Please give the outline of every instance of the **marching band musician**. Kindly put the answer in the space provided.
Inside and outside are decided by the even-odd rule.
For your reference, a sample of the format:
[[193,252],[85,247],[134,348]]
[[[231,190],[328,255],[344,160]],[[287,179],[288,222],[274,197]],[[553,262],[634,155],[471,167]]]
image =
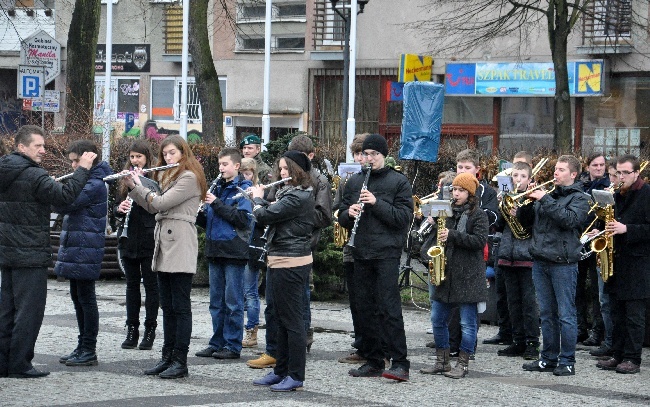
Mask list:
[[[349,374],[354,377],[383,377],[400,381],[408,381],[410,365],[408,358],[398,281],[400,258],[413,212],[412,190],[408,180],[404,175],[385,165],[388,148],[387,142],[381,135],[371,134],[363,142],[362,151],[371,167],[367,188],[361,189],[367,174],[353,174],[346,184],[338,218],[340,225],[351,230],[358,216],[358,231],[352,253],[354,260],[354,282],[360,319],[359,327],[362,332],[361,350],[368,361],[357,369],[350,369]],[[389,371],[385,371],[384,353],[380,332],[382,328],[386,331],[387,351],[393,363]],[[377,314],[383,314],[384,318],[380,321]]]
[[622,185],[615,195],[615,220],[606,224],[605,233],[614,235],[614,273],[605,284],[605,291],[609,294],[613,321],[613,356],[606,360],[598,362],[597,367],[606,370],[614,370],[619,373],[632,374],[639,373],[644,335],[647,300],[650,296],[650,271],[647,266],[650,259],[647,248],[650,241],[650,188],[640,176],[640,165],[638,159],[631,155],[623,155],[616,160],[616,173]]
[[575,300],[577,273],[577,263],[581,256],[580,234],[589,209],[587,196],[583,193],[582,184],[576,181],[581,165],[577,158],[569,155],[564,155],[559,157],[555,166],[554,177],[555,188],[549,193],[539,188],[529,193],[528,197],[538,202],[520,207],[516,214],[523,227],[532,227],[532,235],[533,243],[530,249],[533,260],[533,279],[540,313],[543,341],[542,351],[539,359],[523,365],[525,371],[550,372],[557,376],[569,376],[575,374],[575,354],[577,331]]
[[[104,254],[107,207],[107,190],[103,178],[113,173],[108,164],[96,157],[90,170],[90,176],[80,195],[69,205],[52,205],[53,212],[65,215],[60,240],[60,245],[54,269],[57,276],[69,279],[70,285],[70,295],[74,306],[79,332],[77,345],[73,352],[59,360],[67,366],[97,366],[96,344],[99,327],[99,315],[95,290],[95,281],[99,278]],[[67,152],[73,171],[78,167],[83,154],[87,152],[98,154],[98,149],[94,142],[87,140],[77,140],[70,143]]]
[[[151,268],[154,246],[154,230],[156,223],[155,216],[131,200],[127,199],[128,189],[125,183],[121,182],[118,193],[120,203],[115,207],[114,212],[117,217],[122,219],[122,224],[117,233],[119,254],[123,265],[126,279],[126,323],[127,331],[126,338],[120,346],[124,349],[133,349],[137,347],[142,350],[148,350],[152,349],[156,331],[159,301],[158,285],[156,275]],[[124,167],[125,171],[135,167],[143,169],[152,167],[154,163],[151,146],[147,140],[135,140],[129,148],[129,155]],[[145,309],[144,332],[142,340],[138,346],[141,302],[140,282],[144,285],[145,297]],[[127,236],[123,237],[125,229],[129,230]]]
[[271,174],[271,169],[260,157],[262,141],[259,136],[253,134],[249,134],[241,140],[239,147],[244,158],[251,158],[255,160],[256,164],[259,183],[266,184],[269,182]]
[[[577,341],[586,346],[599,346],[604,334],[603,322],[600,312],[598,289],[598,282],[599,276],[596,262],[597,256],[590,256],[578,262],[578,274],[576,298],[576,304],[578,323],[578,334]],[[602,190],[610,186],[610,181],[606,173],[606,161],[603,153],[595,153],[587,158],[587,170],[580,175],[579,180],[584,184],[584,193],[591,195],[592,190]],[[589,333],[587,317],[590,307],[592,311],[591,314],[593,319],[591,332]],[[591,214],[585,222],[585,227],[589,225],[595,215]],[[588,279],[590,282],[588,290],[586,283]]]
[[304,303],[305,289],[313,261],[311,246],[311,238],[314,222],[313,214],[315,205],[312,183],[310,175],[311,165],[308,157],[302,152],[289,150],[280,158],[275,176],[278,180],[291,177],[275,194],[276,201],[272,204],[263,199],[265,189],[261,186],[255,186],[251,188],[254,201],[253,214],[258,222],[269,225],[269,234],[267,244],[267,292],[270,292],[274,303],[274,319],[277,326],[277,357],[274,371],[261,378],[254,381],[254,385],[269,386],[272,391],[287,392],[302,389],[305,378],[306,350],[306,334],[304,320]]
[[[437,231],[439,242],[446,242],[445,248],[446,262],[445,279],[435,288],[431,311],[436,347],[436,364],[431,368],[420,369],[420,373],[431,374],[443,373],[447,377],[458,379],[467,375],[470,356],[474,351],[477,332],[477,303],[488,300],[485,281],[485,263],[483,253],[488,233],[488,218],[486,213],[479,208],[476,194],[479,183],[476,177],[470,173],[461,173],[456,176],[453,182],[453,216],[446,218],[446,228]],[[456,366],[452,369],[450,365],[449,324],[449,316],[453,306],[459,308],[461,331],[462,331],[459,355]]]
[[170,135],[162,141],[158,161],[162,164],[180,164],[176,167],[160,173],[157,176],[162,192],[160,196],[142,185],[139,176],[143,172],[139,168],[132,171],[132,175],[123,179],[129,190],[129,196],[151,213],[156,213],[155,245],[152,266],[152,270],[157,273],[161,307],[163,311],[163,326],[164,340],[161,359],[156,366],[143,372],[148,375],[157,375],[162,378],[173,379],[188,376],[187,357],[192,329],[192,319],[190,294],[193,276],[196,272],[198,249],[198,242],[195,222],[199,205],[202,197],[206,196],[207,188],[204,172],[202,167],[195,157],[186,141],[178,135]]
[[47,292],[47,269],[52,263],[49,229],[50,204],[65,205],[74,202],[81,192],[90,175],[90,170],[97,154],[88,151],[80,156],[79,165],[67,183],[61,184],[52,179],[41,165],[45,150],[44,130],[38,126],[26,125],[18,129],[14,138],[14,152],[0,158],[0,264],[2,281],[0,295],[0,377],[21,378],[37,378],[47,376],[49,372],[36,369],[32,364],[35,344],[43,321]]
[[[539,312],[537,308],[532,273],[533,260],[529,251],[532,241],[531,237],[520,239],[515,236],[510,225],[503,216],[498,219],[496,230],[502,232],[502,237],[498,247],[497,264],[500,271],[496,278],[503,278],[505,284],[508,310],[512,327],[513,344],[496,352],[500,356],[521,356],[528,360],[536,360],[539,356]],[[531,180],[532,168],[527,162],[514,162],[511,171],[513,187],[520,189],[512,192],[517,194],[526,190]],[[509,215],[516,216],[516,208],[512,208]]]

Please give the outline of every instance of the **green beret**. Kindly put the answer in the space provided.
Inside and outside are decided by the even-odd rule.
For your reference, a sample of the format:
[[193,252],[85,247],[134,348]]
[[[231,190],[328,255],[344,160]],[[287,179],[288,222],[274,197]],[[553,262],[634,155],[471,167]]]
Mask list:
[[261,141],[260,137],[254,134],[251,134],[243,138],[239,145],[240,149],[244,147],[242,146],[253,144],[257,144],[261,145]]

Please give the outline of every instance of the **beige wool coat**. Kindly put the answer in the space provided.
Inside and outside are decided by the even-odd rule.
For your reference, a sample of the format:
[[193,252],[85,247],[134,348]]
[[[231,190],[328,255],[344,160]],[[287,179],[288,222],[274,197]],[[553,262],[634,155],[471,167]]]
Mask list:
[[198,249],[197,231],[195,225],[197,213],[200,203],[200,191],[195,174],[190,171],[185,171],[160,194],[148,199],[146,195],[150,195],[150,189],[138,184],[129,194],[131,198],[150,213],[156,213],[155,218],[157,222],[154,233],[155,245],[152,266],[152,271],[174,273],[196,273]]

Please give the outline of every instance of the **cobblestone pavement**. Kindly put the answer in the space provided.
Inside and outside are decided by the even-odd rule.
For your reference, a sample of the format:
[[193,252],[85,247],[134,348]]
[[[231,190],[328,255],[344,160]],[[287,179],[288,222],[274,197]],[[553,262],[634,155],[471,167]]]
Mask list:
[[[312,315],[316,341],[307,357],[307,371],[304,391],[289,393],[273,393],[266,389],[252,386],[252,380],[265,374],[270,370],[254,370],[245,366],[246,360],[253,359],[263,349],[264,331],[260,329],[260,343],[258,349],[244,349],[241,360],[220,361],[192,356],[195,352],[205,347],[211,334],[207,288],[193,288],[193,332],[188,363],[190,375],[187,379],[165,380],[142,375],[143,369],[150,367],[160,358],[162,316],[159,316],[159,330],[153,351],[121,350],[120,345],[125,336],[124,282],[115,281],[98,282],[97,291],[100,314],[100,330],[98,340],[99,365],[95,367],[67,367],[58,362],[58,357],[71,351],[76,343],[77,330],[73,307],[68,294],[68,284],[50,280],[45,320],[38,339],[34,364],[37,368],[52,371],[51,375],[41,379],[0,379],[0,406],[203,406],[215,405],[244,406],[404,406],[439,404],[450,406],[546,406],[558,404],[603,406],[650,405],[650,369],[643,367],[640,374],[628,376],[599,370],[584,347],[577,352],[576,377],[556,377],[549,373],[532,373],[521,370],[522,358],[497,357],[498,346],[479,344],[475,361],[470,362],[470,376],[460,380],[419,374],[418,369],[433,364],[432,351],[424,346],[433,338],[425,333],[429,325],[428,312],[415,309],[404,309],[404,316],[411,366],[411,380],[403,384],[380,378],[351,378],[346,372],[352,367],[335,361],[351,350],[351,321],[349,311],[345,304],[329,303],[312,303]],[[482,325],[478,341],[496,334],[496,327]],[[649,358],[649,350],[644,348],[644,359]]]

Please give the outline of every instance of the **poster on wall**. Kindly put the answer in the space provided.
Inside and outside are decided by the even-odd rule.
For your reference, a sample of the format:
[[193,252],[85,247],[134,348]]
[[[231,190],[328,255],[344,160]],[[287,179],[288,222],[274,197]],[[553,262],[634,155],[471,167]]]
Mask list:
[[118,98],[117,113],[117,119],[124,119],[126,113],[133,113],[136,119],[139,119],[139,115],[140,105],[139,101],[140,91],[140,79],[118,79],[118,89],[117,94]]
[[106,55],[106,44],[97,44],[95,60],[95,72],[105,72],[107,60],[111,62],[112,72],[135,72],[137,73],[150,71],[150,44],[112,44],[112,54],[110,57]]

